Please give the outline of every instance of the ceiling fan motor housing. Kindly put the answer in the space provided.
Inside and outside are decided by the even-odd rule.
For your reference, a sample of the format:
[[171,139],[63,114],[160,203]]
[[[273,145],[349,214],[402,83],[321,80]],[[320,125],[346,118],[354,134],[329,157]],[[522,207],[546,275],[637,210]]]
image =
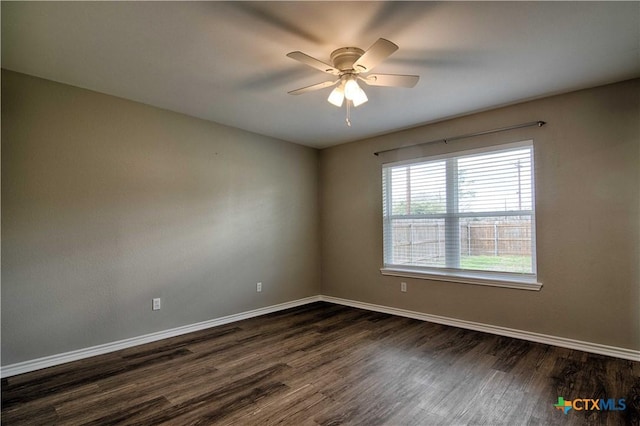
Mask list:
[[332,52],[330,56],[331,61],[335,68],[336,68],[342,72],[346,72],[353,71],[358,72],[364,70],[354,70],[353,65],[365,52],[362,49],[354,47],[343,47],[345,48],[340,48]]

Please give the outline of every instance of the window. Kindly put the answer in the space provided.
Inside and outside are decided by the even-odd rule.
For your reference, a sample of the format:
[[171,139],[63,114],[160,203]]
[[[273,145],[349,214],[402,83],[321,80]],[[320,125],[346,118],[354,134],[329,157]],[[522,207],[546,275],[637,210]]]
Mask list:
[[533,155],[533,146],[531,141],[383,165],[383,200],[384,274],[532,289],[539,289],[541,285],[536,282],[535,217]]

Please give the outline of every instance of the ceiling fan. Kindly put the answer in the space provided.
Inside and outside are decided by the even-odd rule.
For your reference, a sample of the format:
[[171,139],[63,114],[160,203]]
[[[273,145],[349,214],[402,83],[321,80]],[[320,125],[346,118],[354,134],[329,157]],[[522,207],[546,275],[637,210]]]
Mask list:
[[333,51],[330,56],[331,64],[326,63],[299,51],[289,52],[287,56],[311,67],[326,73],[336,76],[338,78],[290,91],[289,94],[296,95],[337,85],[329,95],[328,101],[339,108],[347,98],[347,113],[346,124],[351,127],[349,108],[351,104],[356,107],[368,101],[366,94],[358,84],[359,80],[370,86],[402,87],[409,88],[414,87],[419,80],[419,76],[413,75],[383,74],[370,74],[371,70],[397,50],[397,45],[383,38],[379,38],[367,51],[354,47],[344,47]]

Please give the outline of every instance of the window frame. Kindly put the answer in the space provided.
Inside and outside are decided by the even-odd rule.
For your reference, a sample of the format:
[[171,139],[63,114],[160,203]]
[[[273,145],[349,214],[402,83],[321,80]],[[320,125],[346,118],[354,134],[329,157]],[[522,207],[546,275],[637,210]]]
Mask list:
[[[444,154],[414,158],[406,160],[384,163],[381,169],[382,173],[381,186],[383,193],[382,219],[383,225],[383,267],[379,269],[382,275],[451,282],[530,290],[540,290],[543,284],[538,281],[537,268],[536,216],[534,150],[533,139],[516,142],[494,145],[475,149],[449,152]],[[410,218],[427,218],[431,219],[441,217],[453,218],[470,217],[522,216],[524,212],[531,217],[531,243],[532,273],[526,273],[483,271],[457,268],[387,264],[387,257],[388,248],[391,243],[392,233],[386,232],[393,218],[391,211],[392,205],[391,200],[386,200],[384,188],[390,188],[391,182],[391,173],[385,173],[385,169],[406,165],[441,161],[445,160],[447,173],[458,173],[458,167],[453,171],[449,169],[451,162],[446,160],[457,159],[470,156],[515,149],[527,147],[531,149],[531,210],[460,213],[456,211],[451,211],[451,201],[457,197],[457,187],[454,194],[450,194],[448,180],[445,184],[447,191],[447,212],[443,214],[406,215]],[[454,207],[457,211],[457,199]],[[457,185],[457,175],[455,181]]]

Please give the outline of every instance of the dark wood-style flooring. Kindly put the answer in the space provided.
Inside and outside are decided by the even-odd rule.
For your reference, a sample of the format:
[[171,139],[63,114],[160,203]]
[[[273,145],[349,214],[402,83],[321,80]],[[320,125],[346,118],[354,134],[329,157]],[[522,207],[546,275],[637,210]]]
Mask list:
[[[563,425],[640,424],[640,363],[430,323],[326,303],[316,303],[275,313],[2,380],[2,425],[109,424],[146,425],[169,424],[271,425],[275,424],[298,425],[437,425],[482,424],[486,425],[555,424]],[[627,408],[623,411],[569,411],[566,415],[553,407],[559,396],[569,399],[625,398]]]

